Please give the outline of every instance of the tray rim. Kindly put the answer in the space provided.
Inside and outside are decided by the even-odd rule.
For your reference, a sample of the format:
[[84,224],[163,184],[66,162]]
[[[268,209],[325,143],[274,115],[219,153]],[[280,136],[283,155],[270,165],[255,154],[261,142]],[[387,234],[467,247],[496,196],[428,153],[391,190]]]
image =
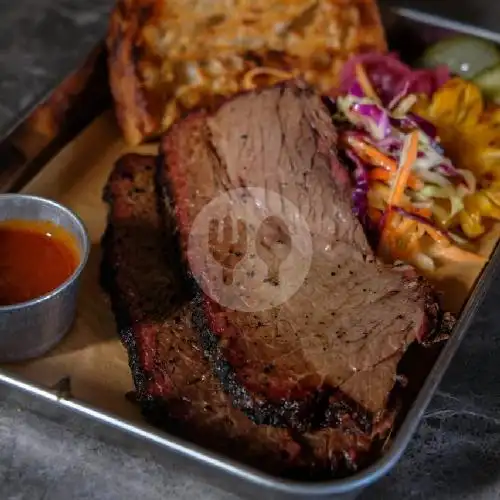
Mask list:
[[[452,19],[449,19],[439,14],[434,14],[421,9],[404,6],[393,5],[389,9],[400,17],[430,26],[438,27],[444,29],[481,38],[487,39],[500,44],[500,31],[493,31],[487,28],[476,26]],[[390,0],[394,3],[394,0]]]
[[[451,336],[437,358],[399,428],[387,452],[369,466],[345,478],[314,482],[296,481],[267,473],[258,469],[165,431],[150,426],[145,422],[140,424],[80,401],[61,397],[51,389],[28,381],[10,372],[5,368],[0,368],[0,383],[6,387],[52,403],[57,407],[64,408],[106,425],[111,426],[137,438],[141,438],[170,452],[176,452],[202,465],[211,467],[223,473],[232,475],[255,485],[289,495],[311,495],[323,497],[357,492],[372,484],[385,475],[394,467],[405,451],[417,428],[426,409],[468,330],[476,312],[489,290],[500,268],[500,240],[495,246],[487,263],[479,275],[454,328]],[[486,30],[411,9],[394,6],[389,6],[389,14],[425,25],[444,28],[461,33],[467,33],[500,42],[500,33],[496,34]],[[6,140],[41,105],[52,95],[57,86],[42,93],[39,100],[27,108],[0,130],[2,140]],[[75,71],[58,80],[60,85]],[[102,39],[92,50],[102,46]],[[388,8],[380,4],[381,11]]]
[[467,332],[475,314],[500,269],[500,242],[498,242],[488,262],[483,269],[464,307],[452,334],[439,355],[399,429],[388,451],[366,468],[345,478],[314,482],[296,481],[269,474],[219,453],[144,423],[138,424],[80,401],[61,397],[52,390],[25,380],[21,377],[10,374],[6,369],[0,369],[0,383],[40,399],[50,401],[55,404],[118,429],[135,437],[142,438],[171,452],[176,452],[199,463],[233,475],[261,487],[271,489],[277,492],[294,495],[311,495],[324,496],[351,493],[365,488],[387,474],[396,464],[406,449],[436,389]]

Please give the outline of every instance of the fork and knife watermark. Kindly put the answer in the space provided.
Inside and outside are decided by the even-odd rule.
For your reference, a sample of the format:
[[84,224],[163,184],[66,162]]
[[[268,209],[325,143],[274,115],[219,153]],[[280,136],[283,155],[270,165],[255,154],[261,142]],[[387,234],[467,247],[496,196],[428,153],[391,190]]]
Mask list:
[[263,310],[280,305],[292,296],[301,286],[309,271],[312,255],[312,242],[308,225],[295,205],[278,193],[260,188],[237,188],[221,195],[205,205],[195,219],[189,236],[188,257],[193,275],[204,292],[221,305],[236,310],[250,312]]

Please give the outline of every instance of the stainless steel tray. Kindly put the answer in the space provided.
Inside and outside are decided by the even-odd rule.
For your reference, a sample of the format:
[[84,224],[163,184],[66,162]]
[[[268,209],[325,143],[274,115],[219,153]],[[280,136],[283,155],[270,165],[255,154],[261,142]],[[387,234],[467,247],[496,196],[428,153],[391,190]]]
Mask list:
[[492,0],[478,0],[471,2],[464,0],[379,0],[385,7],[392,7],[393,12],[402,17],[421,23],[461,32],[492,40],[500,44],[500,32],[498,21],[500,14],[500,3]]
[[[481,274],[461,314],[451,339],[445,345],[394,437],[392,443],[382,457],[369,467],[347,478],[321,482],[298,482],[269,475],[226,457],[144,424],[139,424],[68,397],[61,390],[61,386],[50,388],[38,386],[17,376],[8,367],[0,370],[0,381],[3,385],[2,391],[22,405],[37,403],[40,411],[57,419],[88,418],[93,420],[93,431],[104,439],[133,442],[167,452],[166,456],[186,459],[186,466],[194,466],[209,479],[231,490],[253,497],[259,493],[268,498],[354,498],[365,488],[387,473],[401,457],[438,385],[466,333],[479,306],[500,271],[500,252],[498,244],[489,262]],[[10,168],[22,169],[24,176],[17,176],[14,184],[8,178],[0,190],[10,190],[20,188],[72,135],[62,132],[83,127],[93,115],[99,114],[105,106],[104,100],[98,100],[98,105],[83,113],[76,111],[76,120],[71,111],[62,117],[56,134],[52,138],[48,135],[27,153],[23,148],[24,142],[18,138],[25,137],[27,122],[21,123],[13,134],[4,139],[0,147],[14,148],[17,153]],[[402,16],[396,11],[383,11],[391,47],[410,58],[426,44],[448,33]],[[95,73],[100,74],[102,61],[99,57],[95,60]]]

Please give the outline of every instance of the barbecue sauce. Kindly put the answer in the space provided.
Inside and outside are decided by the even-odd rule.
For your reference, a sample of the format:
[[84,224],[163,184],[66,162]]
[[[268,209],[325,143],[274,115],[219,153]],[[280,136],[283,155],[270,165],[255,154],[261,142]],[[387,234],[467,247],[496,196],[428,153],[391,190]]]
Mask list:
[[8,220],[0,223],[0,306],[12,305],[38,298],[52,291],[65,282],[75,272],[80,260],[80,254],[74,237],[62,228],[50,222],[40,221]]

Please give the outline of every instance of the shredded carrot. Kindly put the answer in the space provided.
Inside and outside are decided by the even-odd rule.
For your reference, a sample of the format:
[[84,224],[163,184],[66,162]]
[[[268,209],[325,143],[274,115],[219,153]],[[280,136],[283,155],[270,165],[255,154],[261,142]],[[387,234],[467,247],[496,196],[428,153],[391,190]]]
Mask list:
[[[416,221],[403,214],[396,214],[393,210],[389,209],[381,238],[381,244],[383,248],[395,257],[403,259],[409,259],[420,251],[420,240],[425,231],[435,242],[431,249],[434,256],[457,262],[467,262],[484,263],[486,259],[482,256],[463,249],[451,243],[450,239],[442,232],[423,222]],[[396,226],[393,224],[396,216],[402,217],[402,221]],[[409,234],[412,229],[415,229],[414,234]],[[400,251],[404,248],[404,252]]]
[[[352,148],[357,155],[364,161],[368,162],[375,167],[385,170],[392,173],[396,173],[398,169],[397,162],[381,152],[373,146],[353,135],[345,134],[342,139],[348,147]],[[408,186],[415,190],[421,189],[424,183],[413,174],[410,174],[408,181]],[[389,180],[390,176],[380,180]],[[380,175],[384,175],[381,172]]]
[[369,180],[372,181],[382,181],[386,182],[390,180],[392,176],[392,173],[384,169],[380,168],[375,168],[371,170],[370,170],[368,174]]
[[432,210],[429,208],[420,208],[412,206],[410,207],[406,207],[405,205],[405,210],[409,211],[409,212],[420,216],[425,218],[429,218],[429,220],[432,216]]
[[397,170],[397,162],[391,158],[385,155],[379,151],[374,147],[364,143],[364,151],[363,151],[375,166],[382,168],[394,174]]
[[418,150],[419,135],[418,131],[412,131],[408,137],[407,147],[403,147],[403,151],[406,151],[406,155],[396,174],[396,179],[388,202],[389,206],[398,206],[400,202],[408,183],[408,180],[410,176],[411,170],[417,158]]
[[[393,177],[393,173],[383,168],[377,167],[369,171],[368,176],[370,180],[375,181],[383,181],[388,183]],[[413,188],[411,189],[417,190],[421,188],[422,184],[420,180],[415,176],[411,175],[408,180],[408,187]]]
[[387,170],[391,172],[397,172],[397,165],[396,161],[380,152],[379,150],[353,135],[349,135],[345,134],[343,137],[344,141],[358,154],[362,157],[363,160],[372,162],[373,165]]
[[[381,237],[381,243],[382,247],[397,255],[399,246],[402,246],[401,241],[412,226],[418,227],[414,220],[407,217],[402,217],[402,223],[395,227],[393,223],[395,214],[392,207],[403,205],[404,193],[407,186],[411,173],[411,169],[417,158],[419,135],[417,131],[413,131],[406,139],[404,149],[405,155],[400,166],[397,171],[394,185],[389,196],[388,205],[388,212],[386,212],[386,218]],[[419,238],[415,238],[405,243],[411,243],[407,251],[410,251],[417,246]]]
[[366,73],[362,64],[358,63],[355,68],[355,72],[357,80],[359,83],[365,95],[381,105],[380,100],[369,79]]

